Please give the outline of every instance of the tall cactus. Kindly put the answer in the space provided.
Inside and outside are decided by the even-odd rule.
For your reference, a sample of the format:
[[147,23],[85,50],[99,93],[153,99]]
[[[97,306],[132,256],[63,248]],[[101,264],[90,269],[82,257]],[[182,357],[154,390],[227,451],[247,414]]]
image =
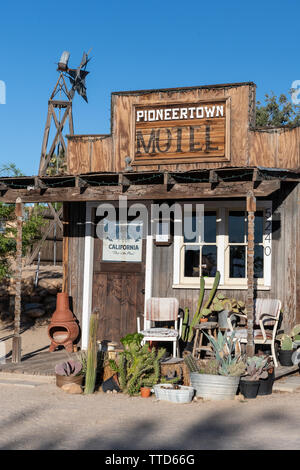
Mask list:
[[211,313],[208,310],[213,300],[220,282],[220,272],[218,271],[217,270],[216,275],[214,281],[213,286],[210,293],[209,297],[200,313],[200,317],[204,316],[206,312]]
[[94,311],[91,315],[89,327],[89,341],[87,355],[87,367],[85,381],[85,385],[84,394],[90,394],[94,392],[96,379],[97,365],[97,337],[98,317],[99,319],[98,311]]
[[195,325],[199,322],[200,318],[200,313],[203,300],[204,296],[205,286],[205,279],[201,275],[200,280],[200,289],[197,307],[196,313],[195,313],[193,318],[189,326],[188,342],[189,341],[191,341],[193,337],[193,329]]
[[187,306],[184,311],[184,316],[182,326],[182,330],[181,337],[184,342],[187,340],[187,336],[189,331],[189,310]]

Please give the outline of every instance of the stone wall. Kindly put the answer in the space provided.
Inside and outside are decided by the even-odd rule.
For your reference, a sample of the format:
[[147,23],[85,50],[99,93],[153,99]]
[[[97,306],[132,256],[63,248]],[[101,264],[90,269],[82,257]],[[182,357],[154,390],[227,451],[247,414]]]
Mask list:
[[[23,322],[32,322],[41,324],[49,322],[56,307],[56,294],[62,290],[62,267],[58,266],[41,266],[39,271],[38,282],[35,286],[36,271],[36,267],[32,266],[23,270],[22,275],[22,297],[21,301],[22,309],[21,318]],[[15,291],[15,283],[14,278],[1,282],[0,289],[0,320],[4,321],[13,319],[14,313]]]

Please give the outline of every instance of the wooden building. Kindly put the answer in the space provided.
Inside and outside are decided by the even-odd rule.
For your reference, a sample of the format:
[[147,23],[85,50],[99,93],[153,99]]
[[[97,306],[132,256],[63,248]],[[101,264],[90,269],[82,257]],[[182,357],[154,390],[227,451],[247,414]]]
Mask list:
[[[204,275],[208,294],[217,269],[221,274],[220,289],[225,295],[250,302],[255,297],[279,298],[282,302],[283,326],[287,331],[296,322],[300,322],[300,221],[299,208],[300,128],[255,129],[255,83],[233,84],[111,93],[111,134],[69,136],[67,153],[68,174],[60,177],[0,178],[0,201],[14,202],[19,195],[23,202],[64,202],[64,287],[70,294],[73,310],[80,323],[82,333],[81,346],[87,347],[89,315],[94,307],[100,308],[99,339],[119,340],[124,334],[136,331],[136,316],[143,312],[146,299],[150,297],[177,297],[181,308],[189,307],[191,312],[195,312],[199,291],[199,276]],[[122,236],[98,238],[101,227],[108,235],[111,229],[122,228],[121,211],[129,211],[129,221],[137,230],[138,203],[148,209],[142,223],[143,237],[133,242],[126,229]],[[186,237],[184,226],[195,219],[197,204],[204,210],[204,229],[202,236]],[[152,211],[154,204],[171,208],[176,203],[182,210],[171,212],[169,220]],[[110,225],[109,215],[103,219],[103,202],[116,208],[118,220]],[[170,237],[164,234],[164,227],[170,227]],[[159,228],[160,232],[155,233],[152,227]]]

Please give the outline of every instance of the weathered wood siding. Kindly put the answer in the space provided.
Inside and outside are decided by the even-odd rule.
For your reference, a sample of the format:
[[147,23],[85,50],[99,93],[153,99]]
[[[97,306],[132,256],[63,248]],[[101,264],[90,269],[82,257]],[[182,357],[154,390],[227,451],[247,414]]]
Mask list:
[[258,166],[278,168],[299,169],[300,165],[300,148],[299,144],[300,140],[300,127],[292,129],[282,128],[283,129],[263,130],[250,131],[249,136],[249,154],[250,152],[249,163],[250,166]]
[[[255,290],[255,297],[279,298],[282,302],[283,316],[283,326],[287,331],[296,323],[300,323],[300,212],[300,194],[299,185],[284,183],[280,191],[275,192],[273,202],[272,272],[271,290]],[[177,297],[181,308],[189,307],[191,314],[196,311],[199,289],[192,289],[172,288],[173,278],[173,246],[155,246],[153,258],[153,296],[164,297]],[[224,295],[246,301],[247,289],[231,290],[220,290]],[[209,294],[209,289],[205,293],[205,300]]]
[[[111,102],[111,135],[76,135],[68,137],[68,170],[70,174],[82,174],[92,172],[113,172],[124,171],[126,166],[125,158],[129,156],[132,161],[131,165],[137,171],[166,169],[172,171],[179,170],[186,171],[195,169],[218,168],[225,166],[261,166],[279,168],[297,169],[300,165],[300,150],[299,146],[300,128],[292,129],[283,129],[261,130],[255,129],[255,85],[250,83],[219,86],[182,88],[165,90],[155,90],[112,93]],[[146,165],[134,163],[135,141],[134,129],[135,125],[135,106],[151,107],[159,104],[171,106],[213,101],[228,100],[230,112],[230,117],[228,151],[229,160],[213,158],[202,161],[191,157],[191,163],[186,156],[182,162],[178,161],[160,160],[161,163],[151,163]]]
[[67,240],[66,247],[66,253],[64,261],[66,264],[66,285],[71,301],[72,310],[81,325],[82,319],[83,284],[84,248],[85,238],[86,204],[82,202],[80,203],[65,203],[67,206],[64,211],[68,218],[67,219],[64,233]]

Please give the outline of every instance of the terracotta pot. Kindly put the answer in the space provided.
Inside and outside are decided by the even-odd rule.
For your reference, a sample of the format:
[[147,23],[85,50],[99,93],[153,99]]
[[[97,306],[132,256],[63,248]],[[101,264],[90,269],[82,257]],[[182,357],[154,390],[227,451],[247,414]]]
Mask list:
[[203,322],[207,322],[209,320],[206,318],[200,318],[200,322],[203,323]]
[[56,374],[56,385],[59,387],[61,387],[66,384],[74,383],[80,385],[82,385],[83,381],[83,375],[73,376],[65,376]]
[[141,393],[141,397],[146,398],[150,397],[151,393],[151,389],[148,387],[141,387],[140,391]]

